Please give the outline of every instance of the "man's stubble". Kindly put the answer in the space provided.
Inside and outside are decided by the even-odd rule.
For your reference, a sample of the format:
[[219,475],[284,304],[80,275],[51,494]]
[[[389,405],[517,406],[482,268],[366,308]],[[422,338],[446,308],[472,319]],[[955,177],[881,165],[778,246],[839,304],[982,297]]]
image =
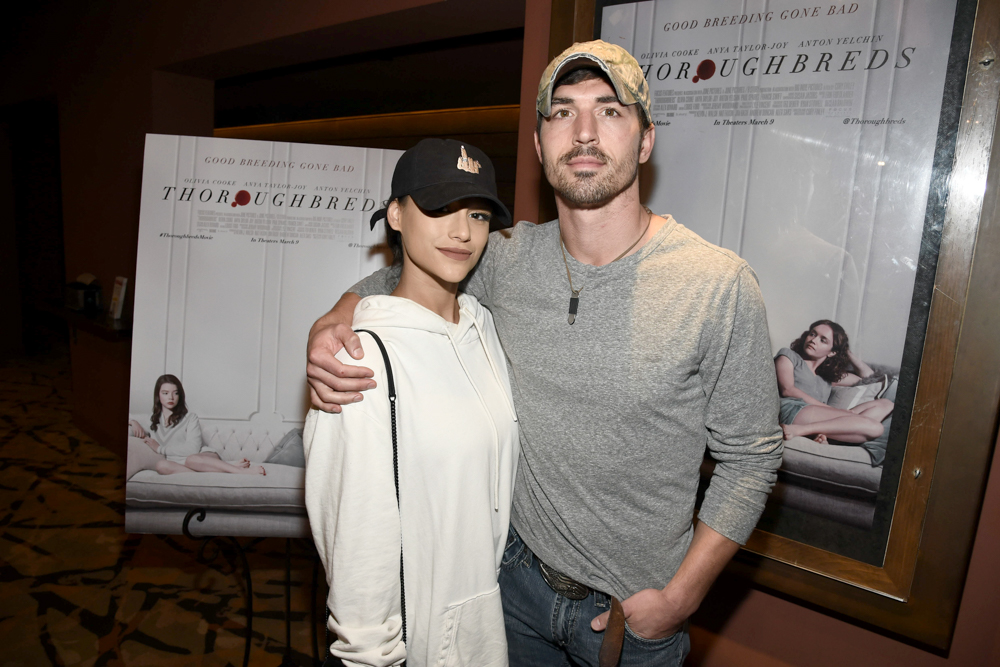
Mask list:
[[[638,175],[641,138],[635,151],[630,151],[625,159],[620,161],[616,160],[596,146],[578,146],[563,154],[556,160],[550,159],[542,149],[543,169],[547,179],[557,193],[570,203],[581,208],[597,207],[604,204],[632,186]],[[575,173],[564,166],[571,160],[583,156],[598,158],[609,167],[600,172],[585,171]]]

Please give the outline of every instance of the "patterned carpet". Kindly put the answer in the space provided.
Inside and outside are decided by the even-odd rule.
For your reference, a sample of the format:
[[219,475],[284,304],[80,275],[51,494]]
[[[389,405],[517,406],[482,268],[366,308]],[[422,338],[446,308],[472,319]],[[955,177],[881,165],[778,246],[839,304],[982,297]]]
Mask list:
[[[58,344],[49,353],[0,363],[0,648],[0,667],[33,667],[47,665],[118,666],[193,665],[218,666],[242,664],[246,629],[243,574],[221,556],[208,566],[197,561],[199,542],[173,536],[125,535],[123,528],[124,498],[121,461],[72,425],[69,406],[70,379],[66,347]],[[250,665],[281,665],[285,649],[284,608],[285,540],[269,539],[258,542],[247,555],[251,566],[254,613]],[[311,543],[292,541],[292,665],[311,665],[313,652],[309,616],[313,564]]]

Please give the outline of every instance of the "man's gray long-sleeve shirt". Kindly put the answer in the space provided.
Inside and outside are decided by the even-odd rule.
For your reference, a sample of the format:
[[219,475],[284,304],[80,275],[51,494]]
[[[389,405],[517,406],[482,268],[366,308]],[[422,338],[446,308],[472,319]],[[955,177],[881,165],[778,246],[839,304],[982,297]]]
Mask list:
[[[491,309],[511,370],[513,395],[521,427],[521,454],[514,492],[512,523],[525,542],[546,564],[589,586],[625,598],[645,588],[663,588],[675,574],[689,547],[700,465],[707,447],[717,464],[698,518],[724,536],[744,544],[761,514],[782,456],[777,389],[763,302],[755,276],[746,262],[733,253],[710,244],[667,216],[665,225],[637,253],[600,268],[583,264],[566,254],[575,287],[582,290],[575,324],[567,324],[570,290],[560,249],[558,223],[521,223],[506,233],[494,233],[465,290]],[[398,269],[383,269],[351,289],[362,296],[390,292],[398,280]]]

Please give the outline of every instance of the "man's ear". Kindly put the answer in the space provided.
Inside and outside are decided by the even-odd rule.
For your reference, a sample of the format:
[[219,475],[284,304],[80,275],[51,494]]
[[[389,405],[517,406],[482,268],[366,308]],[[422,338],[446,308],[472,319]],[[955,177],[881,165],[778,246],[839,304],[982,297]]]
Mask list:
[[641,165],[649,160],[655,141],[655,125],[650,125],[643,134],[640,145],[639,160]]
[[401,207],[398,199],[391,201],[387,210],[387,220],[391,228],[396,231],[401,231]]
[[[534,138],[534,143],[536,151],[536,154],[540,164],[543,164],[542,153],[540,144],[539,131],[536,129],[533,136]],[[541,122],[545,122],[544,120]]]

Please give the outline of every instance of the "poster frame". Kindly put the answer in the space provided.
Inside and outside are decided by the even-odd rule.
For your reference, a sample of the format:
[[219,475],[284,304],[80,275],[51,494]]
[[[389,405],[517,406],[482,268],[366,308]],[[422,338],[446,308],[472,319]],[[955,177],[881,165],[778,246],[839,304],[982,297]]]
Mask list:
[[[1000,41],[1000,0],[980,0],[976,4],[964,85],[947,86],[939,105],[948,101],[948,95],[960,97],[960,112],[952,166],[936,176],[937,194],[944,205],[943,223],[922,351],[919,356],[916,390],[885,558],[881,568],[758,529],[728,568],[759,586],[938,649],[947,649],[951,643],[996,439],[1000,396],[1000,353],[996,333],[1000,328],[1000,263],[985,258],[1000,257],[1000,147],[995,140],[1000,74],[995,48]],[[571,43],[600,37],[602,8],[632,0],[552,0],[549,53],[557,54]]]

